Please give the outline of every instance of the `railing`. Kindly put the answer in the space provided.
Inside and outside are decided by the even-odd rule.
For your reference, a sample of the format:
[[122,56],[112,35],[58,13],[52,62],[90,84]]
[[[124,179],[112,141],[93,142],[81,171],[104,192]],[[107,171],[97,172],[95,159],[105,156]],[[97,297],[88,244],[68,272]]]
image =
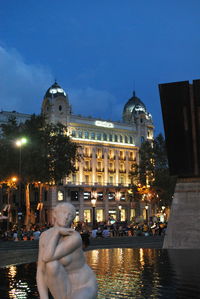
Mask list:
[[112,160],[116,160],[114,159],[117,157],[113,156],[108,155],[108,159]]
[[96,171],[99,172],[104,172],[104,168],[96,168]]
[[119,173],[126,173],[126,170],[121,170],[120,168]]
[[84,154],[82,155],[86,158],[92,158],[92,154]]
[[99,159],[104,159],[104,155],[98,154],[100,155],[96,154],[96,158]]
[[113,173],[117,172],[116,171],[116,169],[112,169],[108,168],[108,172]]
[[92,171],[92,168],[90,167],[84,167],[83,169],[84,171],[88,171],[88,172]]

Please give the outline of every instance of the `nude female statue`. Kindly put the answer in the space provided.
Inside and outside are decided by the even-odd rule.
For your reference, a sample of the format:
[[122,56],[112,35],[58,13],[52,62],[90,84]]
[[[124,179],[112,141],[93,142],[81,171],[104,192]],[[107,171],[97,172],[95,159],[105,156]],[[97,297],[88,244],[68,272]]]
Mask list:
[[53,210],[55,222],[54,226],[41,234],[39,245],[39,253],[37,271],[37,285],[40,296],[41,299],[49,299],[48,288],[55,299],[94,299],[97,295],[97,284],[95,275],[91,269],[86,263],[83,251],[82,250],[82,242],[80,234],[78,232],[71,228],[71,224],[76,215],[76,211],[73,205],[65,202],[57,205]]

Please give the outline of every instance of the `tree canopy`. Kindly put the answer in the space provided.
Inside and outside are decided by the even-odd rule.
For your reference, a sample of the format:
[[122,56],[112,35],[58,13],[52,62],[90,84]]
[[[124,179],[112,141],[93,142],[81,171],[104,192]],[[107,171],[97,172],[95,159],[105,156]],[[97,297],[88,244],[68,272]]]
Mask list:
[[132,171],[130,172],[130,176],[132,179],[134,190],[138,185],[145,186],[149,186],[154,194],[158,194],[162,201],[162,204],[168,206],[171,204],[172,196],[173,195],[176,181],[176,177],[170,176],[166,148],[165,141],[163,136],[160,133],[152,142],[146,141],[142,144],[139,153],[139,164],[133,164]]
[[[19,175],[19,161],[21,158],[21,175],[22,181],[31,183],[37,181],[45,183],[57,184],[66,176],[75,170],[74,163],[78,156],[77,151],[77,145],[71,141],[69,136],[67,136],[67,128],[61,124],[46,124],[45,119],[41,116],[32,115],[30,119],[23,123],[18,124],[15,118],[10,119],[7,124],[1,125],[0,150],[0,162],[1,166],[0,171],[0,180],[4,180],[14,175]],[[23,137],[27,138],[27,144],[20,148],[17,148],[16,143],[17,140]]]

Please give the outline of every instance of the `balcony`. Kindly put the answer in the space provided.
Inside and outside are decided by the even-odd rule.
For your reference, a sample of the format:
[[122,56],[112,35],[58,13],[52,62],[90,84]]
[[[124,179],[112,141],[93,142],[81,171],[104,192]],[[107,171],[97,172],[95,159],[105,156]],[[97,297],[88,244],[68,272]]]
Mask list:
[[87,158],[92,158],[92,154],[88,154],[86,153],[82,155],[84,156],[82,157]]
[[87,172],[91,172],[92,170],[92,168],[90,167],[84,167],[83,170]]
[[127,157],[119,156],[119,160],[121,160],[125,161],[127,159],[125,158]]
[[96,168],[96,172],[104,172],[104,168]]
[[104,155],[100,154],[96,154],[96,158],[99,159],[104,159]]
[[115,160],[116,157],[114,156],[108,155],[108,159],[113,160]]
[[136,162],[136,158],[130,157],[127,159],[130,161]]
[[108,168],[108,172],[113,173],[117,172],[116,171],[116,169]]
[[119,173],[126,173],[126,170],[122,169],[121,170],[120,168]]

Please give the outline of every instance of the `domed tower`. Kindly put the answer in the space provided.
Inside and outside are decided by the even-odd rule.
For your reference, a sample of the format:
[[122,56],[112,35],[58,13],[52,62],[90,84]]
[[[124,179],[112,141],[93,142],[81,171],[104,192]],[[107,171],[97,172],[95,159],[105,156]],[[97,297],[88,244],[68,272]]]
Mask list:
[[59,122],[65,125],[68,122],[70,113],[71,113],[70,108],[68,97],[68,96],[64,90],[55,82],[47,91],[44,97],[42,105],[42,113],[45,117],[47,122],[53,123],[57,123]]
[[134,91],[132,96],[125,105],[124,107],[123,114],[123,121],[126,123],[131,123],[135,122],[135,121],[139,114],[146,114],[147,112],[146,108],[143,102],[135,95],[135,91]]
[[150,140],[153,139],[153,131],[154,129],[153,122],[151,114],[147,111],[145,104],[136,96],[135,91],[134,91],[132,96],[127,102],[124,107],[123,112],[122,119],[123,117],[123,122],[130,124],[135,124],[137,129],[139,141],[138,139],[139,144],[140,143],[148,139]]

